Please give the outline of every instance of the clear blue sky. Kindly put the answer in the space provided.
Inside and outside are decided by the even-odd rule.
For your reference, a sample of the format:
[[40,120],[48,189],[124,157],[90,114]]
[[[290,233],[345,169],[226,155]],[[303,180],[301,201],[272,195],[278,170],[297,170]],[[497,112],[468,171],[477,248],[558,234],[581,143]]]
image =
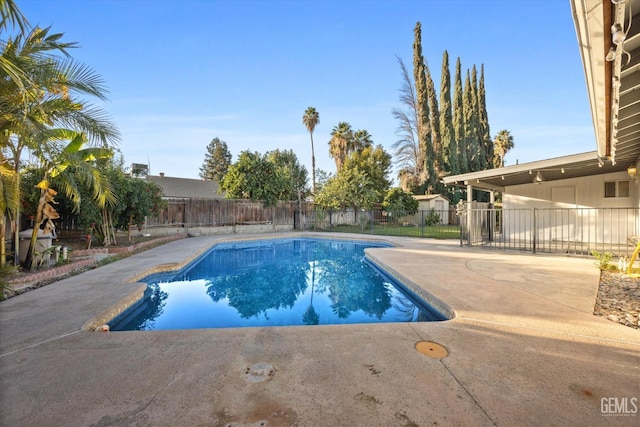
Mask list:
[[95,69],[105,80],[110,92],[108,103],[101,105],[113,118],[123,136],[119,146],[126,163],[150,163],[151,173],[197,179],[209,143],[215,136],[227,142],[234,161],[242,150],[264,152],[276,149],[292,149],[310,172],[311,164],[310,136],[301,122],[305,108],[313,105],[321,116],[314,134],[317,167],[331,173],[336,169],[327,149],[331,130],[340,121],[349,122],[355,130],[365,129],[389,151],[398,137],[391,109],[399,106],[400,71],[396,55],[412,70],[413,29],[418,20],[422,23],[423,52],[439,92],[442,52],[449,51],[452,77],[457,56],[461,58],[463,70],[484,64],[488,114],[492,137],[502,128],[512,132],[516,148],[505,157],[507,165],[596,150],[584,75],[569,0],[489,0],[309,1],[121,0],[18,0],[18,4],[32,25],[52,26],[54,31],[66,33],[64,40],[78,42],[81,47],[72,51],[74,57]]

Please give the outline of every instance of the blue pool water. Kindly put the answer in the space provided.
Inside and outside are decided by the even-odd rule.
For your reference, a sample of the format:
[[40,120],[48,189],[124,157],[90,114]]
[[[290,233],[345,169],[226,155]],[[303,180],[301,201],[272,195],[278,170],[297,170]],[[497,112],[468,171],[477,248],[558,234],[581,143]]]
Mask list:
[[301,325],[387,322],[407,322],[444,320],[444,317],[408,291],[388,277],[364,259],[364,248],[388,246],[376,243],[317,239],[276,239],[219,244],[181,271],[151,275],[141,281],[148,283],[148,296],[139,306],[112,322],[111,330],[149,330]]

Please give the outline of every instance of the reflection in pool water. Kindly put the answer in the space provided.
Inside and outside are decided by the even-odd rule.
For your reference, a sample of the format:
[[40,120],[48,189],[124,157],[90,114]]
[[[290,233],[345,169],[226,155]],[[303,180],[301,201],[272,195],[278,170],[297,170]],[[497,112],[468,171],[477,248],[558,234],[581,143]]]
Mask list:
[[153,275],[144,280],[149,284],[148,297],[143,304],[125,317],[113,321],[112,330],[145,330],[211,328],[387,322],[408,322],[444,319],[421,304],[422,310],[364,260],[364,248],[386,246],[377,243],[315,239],[279,239],[217,245],[205,255],[182,271]]

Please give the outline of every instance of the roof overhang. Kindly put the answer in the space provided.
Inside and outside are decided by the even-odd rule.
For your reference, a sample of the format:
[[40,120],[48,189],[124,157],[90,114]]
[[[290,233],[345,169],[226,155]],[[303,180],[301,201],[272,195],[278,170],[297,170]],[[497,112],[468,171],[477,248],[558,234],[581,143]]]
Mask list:
[[539,173],[543,181],[553,181],[615,172],[626,171],[627,166],[620,163],[614,164],[598,156],[597,151],[583,153],[499,168],[446,177],[442,180],[444,184],[454,186],[471,186],[475,189],[481,189],[489,191],[504,191],[505,187],[533,183]]
[[[571,4],[576,32],[584,69],[597,145],[597,152],[600,157],[605,157],[614,164],[620,162],[626,166],[637,163],[640,152],[640,0],[628,0],[612,2],[611,0],[571,0]],[[614,44],[612,26],[618,23],[625,34],[624,40]],[[613,57],[607,59],[609,52]]]

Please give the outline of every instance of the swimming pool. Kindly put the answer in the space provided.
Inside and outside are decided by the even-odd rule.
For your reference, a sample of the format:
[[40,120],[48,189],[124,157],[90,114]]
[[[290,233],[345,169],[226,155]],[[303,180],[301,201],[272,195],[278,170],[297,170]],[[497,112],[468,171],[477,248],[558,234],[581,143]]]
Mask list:
[[181,270],[148,276],[140,281],[148,284],[146,295],[142,302],[111,322],[111,330],[148,330],[332,324],[429,321],[446,320],[443,316],[402,285],[369,263],[364,256],[365,248],[390,246],[384,243],[302,238],[285,238],[219,244]]

